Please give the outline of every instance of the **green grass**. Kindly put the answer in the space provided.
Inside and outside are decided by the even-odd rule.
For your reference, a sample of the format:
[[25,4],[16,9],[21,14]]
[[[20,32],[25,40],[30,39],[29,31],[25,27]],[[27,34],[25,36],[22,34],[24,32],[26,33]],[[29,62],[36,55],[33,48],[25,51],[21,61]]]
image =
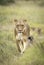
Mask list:
[[25,3],[21,4],[23,3],[15,5],[7,6],[0,6],[0,65],[44,65],[44,38],[40,39],[40,38],[37,33],[38,32],[34,32],[33,36],[34,36],[35,39],[32,45],[27,48],[23,55],[20,55],[17,49],[16,43],[15,43],[14,28],[15,24],[14,26],[14,19],[17,18],[18,20],[22,18],[25,19],[27,19],[28,24],[29,22],[30,27],[37,27],[35,28],[40,27],[42,30],[42,36],[44,36],[44,8],[42,7],[37,6],[37,5],[27,3],[23,4]]

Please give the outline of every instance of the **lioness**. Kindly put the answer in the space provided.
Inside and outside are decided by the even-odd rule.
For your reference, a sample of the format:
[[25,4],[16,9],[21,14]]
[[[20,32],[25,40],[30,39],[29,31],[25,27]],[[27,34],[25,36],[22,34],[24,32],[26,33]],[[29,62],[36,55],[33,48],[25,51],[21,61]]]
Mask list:
[[15,29],[14,30],[16,41],[16,42],[19,52],[23,53],[25,50],[27,45],[28,39],[28,37],[30,33],[30,28],[28,24],[27,25],[27,20],[22,20],[18,21],[17,19],[14,20],[15,24]]

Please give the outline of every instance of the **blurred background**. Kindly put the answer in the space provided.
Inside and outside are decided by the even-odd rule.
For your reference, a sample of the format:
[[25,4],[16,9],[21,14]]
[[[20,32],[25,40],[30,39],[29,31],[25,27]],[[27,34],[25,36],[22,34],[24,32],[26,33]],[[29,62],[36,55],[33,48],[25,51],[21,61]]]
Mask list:
[[[0,65],[44,65],[44,0],[0,0]],[[30,27],[30,35],[33,36],[33,40],[31,44],[30,44],[26,50],[23,55],[20,55],[17,49],[17,47],[15,41],[14,28],[15,26],[14,19],[19,19],[17,20],[22,19],[26,19]]]

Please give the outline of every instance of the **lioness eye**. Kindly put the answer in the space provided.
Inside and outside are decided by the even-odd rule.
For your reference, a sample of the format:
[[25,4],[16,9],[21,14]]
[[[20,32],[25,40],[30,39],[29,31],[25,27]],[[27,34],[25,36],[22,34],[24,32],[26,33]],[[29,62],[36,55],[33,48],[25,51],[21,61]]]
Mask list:
[[24,25],[21,26],[24,27]]

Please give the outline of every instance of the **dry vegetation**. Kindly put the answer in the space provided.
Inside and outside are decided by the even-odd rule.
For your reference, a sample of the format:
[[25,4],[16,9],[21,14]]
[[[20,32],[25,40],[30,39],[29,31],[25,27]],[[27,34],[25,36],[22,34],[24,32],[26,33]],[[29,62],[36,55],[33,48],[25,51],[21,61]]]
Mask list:
[[[44,8],[42,7],[40,7],[32,3],[31,4],[29,3],[20,3],[16,5],[5,6],[1,6],[0,4],[0,65],[44,65]],[[34,35],[34,40],[33,44],[32,44],[28,47],[23,55],[20,55],[17,49],[15,41],[14,30],[14,21],[13,23],[14,18],[20,19],[21,18],[27,19],[28,23],[30,26],[31,27],[35,27],[36,28],[40,27],[42,30],[42,31],[41,35],[38,35],[36,31],[32,31],[31,29],[32,33],[33,37]]]

